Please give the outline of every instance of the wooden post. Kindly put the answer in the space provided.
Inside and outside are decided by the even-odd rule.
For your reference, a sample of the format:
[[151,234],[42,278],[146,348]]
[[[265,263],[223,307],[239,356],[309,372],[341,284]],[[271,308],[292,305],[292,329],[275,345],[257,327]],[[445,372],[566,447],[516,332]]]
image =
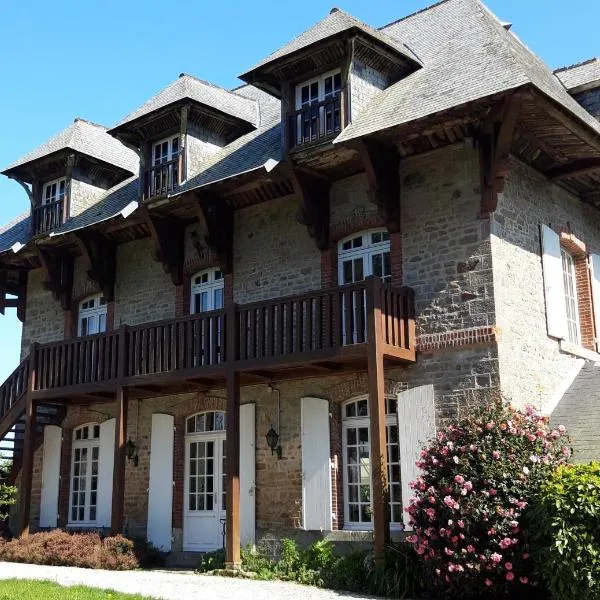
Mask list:
[[238,355],[239,326],[238,328],[236,305],[232,303],[227,308],[226,332],[227,340],[227,379],[226,383],[227,403],[226,433],[227,445],[227,486],[226,509],[226,567],[230,569],[239,569],[241,565],[240,548],[240,463],[239,459],[240,437],[239,409],[240,403],[240,377],[234,366]]
[[116,414],[115,435],[114,458],[112,499],[111,532],[115,534],[122,532],[124,512],[125,459],[126,461],[125,451],[127,428],[128,398],[128,390],[121,385],[117,388],[116,403]]
[[21,510],[19,527],[19,531],[22,536],[28,536],[30,526],[29,522],[30,514],[32,479],[33,469],[34,447],[36,432],[36,406],[33,400],[32,392],[34,391],[36,384],[36,367],[37,349],[38,343],[33,343],[30,348],[29,367],[29,372],[27,382],[25,417],[25,431],[23,455],[23,464],[21,474],[21,481],[20,498]]
[[378,277],[372,276],[367,279],[367,330],[368,352],[368,375],[370,430],[370,446],[372,477],[372,502],[374,534],[374,550],[376,558],[381,558],[389,542],[389,496],[386,433],[385,406],[385,389],[383,355],[381,350],[382,338],[381,295],[381,282]]

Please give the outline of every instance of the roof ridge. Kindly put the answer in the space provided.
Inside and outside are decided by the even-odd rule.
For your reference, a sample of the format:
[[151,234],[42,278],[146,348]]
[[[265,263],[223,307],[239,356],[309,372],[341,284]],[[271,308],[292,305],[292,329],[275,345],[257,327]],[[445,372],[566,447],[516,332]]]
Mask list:
[[[235,93],[233,91],[227,88],[214,83],[191,74],[181,72],[178,79],[185,77],[189,78],[203,84],[213,88],[217,89],[231,93]],[[174,84],[177,80],[172,83]]]
[[440,0],[435,3],[418,10],[377,28],[376,29],[380,31],[385,29],[391,26],[406,20],[420,14],[428,11],[441,5],[451,1],[452,0]]
[[558,68],[553,71],[556,74],[560,72],[564,72],[576,68],[589,64],[600,61],[600,57],[592,57],[592,58],[576,63]]
[[92,126],[100,128],[107,132],[108,128],[108,127],[104,125],[100,124],[84,118],[78,116],[74,118],[73,123],[82,122]]

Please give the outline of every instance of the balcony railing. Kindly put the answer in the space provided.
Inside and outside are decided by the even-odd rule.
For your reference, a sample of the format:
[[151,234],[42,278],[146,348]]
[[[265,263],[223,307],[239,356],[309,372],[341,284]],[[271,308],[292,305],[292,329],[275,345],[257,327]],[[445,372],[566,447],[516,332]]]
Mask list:
[[179,165],[180,159],[178,157],[174,159],[154,166],[147,170],[144,175],[144,199],[166,196],[176,188],[178,184],[179,170]]
[[33,235],[37,235],[51,231],[63,224],[64,216],[64,200],[58,200],[53,202],[48,203],[37,206],[32,209],[32,231]]
[[[415,337],[414,328],[414,300],[412,290],[366,282],[250,304],[131,327],[124,326],[114,331],[68,341],[40,345],[35,348],[36,377],[34,391],[44,391],[108,383],[137,385],[143,377],[163,375],[167,379],[176,373],[191,378],[222,372],[228,361],[233,361],[235,368],[241,372],[274,368],[291,364],[311,364],[319,361],[344,360],[344,353],[369,342],[369,318],[380,319],[380,344],[384,352],[406,361],[414,360]],[[12,398],[19,392],[23,375],[13,375],[15,392],[8,395]],[[352,351],[353,360],[360,355]],[[233,342],[235,349],[228,347]]]
[[310,103],[290,113],[289,118],[289,147],[291,148],[309,145],[332,138],[343,129],[343,101],[344,95],[341,91],[321,101]]

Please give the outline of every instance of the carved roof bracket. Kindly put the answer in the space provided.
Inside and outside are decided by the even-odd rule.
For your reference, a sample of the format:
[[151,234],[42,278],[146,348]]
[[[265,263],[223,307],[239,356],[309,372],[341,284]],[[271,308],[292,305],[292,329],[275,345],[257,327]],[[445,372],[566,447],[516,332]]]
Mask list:
[[330,247],[330,195],[331,183],[327,178],[306,169],[301,169],[293,165],[288,169],[295,193],[301,202],[297,214],[297,219],[299,223],[306,226],[309,234],[315,241],[318,250],[325,250]]
[[400,179],[400,157],[395,147],[383,143],[374,139],[366,138],[358,141],[356,146],[364,168],[368,184],[368,195],[371,202],[376,205],[380,214],[384,219],[387,229],[392,233],[400,231],[401,184]]
[[[27,271],[20,271],[16,282],[10,282],[7,268],[0,270],[0,314],[4,315],[6,308],[17,308],[17,316],[20,321],[24,323],[25,315],[27,284]],[[7,298],[7,293],[15,298]]]
[[183,280],[184,244],[185,224],[181,221],[152,215],[147,206],[143,205],[138,209],[140,215],[150,231],[150,235],[154,246],[154,259],[162,263],[165,273],[169,273],[172,281],[174,285],[181,285]]
[[71,305],[73,282],[73,258],[71,255],[52,249],[42,247],[38,244],[34,244],[33,249],[39,260],[45,276],[44,288],[51,291],[54,299],[60,303],[63,310],[68,310]]
[[480,167],[481,171],[481,211],[483,216],[487,216],[496,210],[499,194],[504,190],[504,181],[509,169],[509,156],[519,114],[524,98],[523,92],[517,92],[503,100],[500,104],[493,108],[489,118],[482,125],[479,135]]
[[233,261],[233,237],[234,215],[233,208],[222,198],[212,193],[195,193],[195,202],[193,203],[205,245],[213,250],[217,257],[220,266],[224,273],[231,273]]
[[99,233],[91,231],[80,231],[74,234],[81,251],[88,260],[89,270],[86,272],[89,278],[97,283],[101,290],[104,297],[107,301],[113,301],[116,275],[116,244],[112,242]]

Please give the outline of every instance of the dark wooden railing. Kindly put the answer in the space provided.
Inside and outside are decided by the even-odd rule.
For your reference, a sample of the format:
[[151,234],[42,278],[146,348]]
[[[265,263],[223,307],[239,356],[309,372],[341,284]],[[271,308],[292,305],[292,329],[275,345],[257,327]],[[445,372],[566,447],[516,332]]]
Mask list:
[[0,417],[4,417],[18,400],[26,393],[29,370],[29,360],[27,356],[4,382],[0,388]]
[[144,198],[146,199],[165,196],[176,188],[178,184],[179,165],[180,161],[179,156],[173,160],[156,165],[147,170],[144,175]]
[[[140,377],[185,371],[217,369],[227,363],[228,327],[236,345],[235,362],[240,370],[260,369],[290,361],[298,362],[334,358],[348,347],[369,342],[369,309],[381,320],[381,343],[395,352],[401,358],[414,359],[415,336],[414,329],[414,302],[412,290],[384,285],[376,277],[359,283],[239,306],[233,305],[225,309],[131,327],[123,326],[112,332],[37,346],[35,350],[36,377],[34,392],[121,380],[124,384]],[[5,383],[0,390],[10,400],[25,384],[27,373],[20,367]]]
[[57,200],[57,201],[36,206],[32,210],[32,234],[36,235],[49,232],[63,224],[64,218],[64,200]]
[[289,130],[289,144],[290,148],[296,147],[318,142],[332,137],[341,131],[343,124],[343,92],[339,92],[321,101],[308,104],[295,111],[290,112],[288,124]]

